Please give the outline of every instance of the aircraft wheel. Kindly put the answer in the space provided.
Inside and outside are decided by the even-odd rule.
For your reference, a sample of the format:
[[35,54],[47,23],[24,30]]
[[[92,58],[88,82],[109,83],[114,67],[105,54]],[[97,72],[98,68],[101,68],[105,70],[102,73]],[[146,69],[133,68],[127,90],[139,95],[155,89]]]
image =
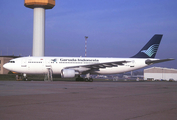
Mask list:
[[85,81],[88,82],[90,80],[87,78],[85,78]]
[[89,78],[89,82],[93,82],[93,78]]

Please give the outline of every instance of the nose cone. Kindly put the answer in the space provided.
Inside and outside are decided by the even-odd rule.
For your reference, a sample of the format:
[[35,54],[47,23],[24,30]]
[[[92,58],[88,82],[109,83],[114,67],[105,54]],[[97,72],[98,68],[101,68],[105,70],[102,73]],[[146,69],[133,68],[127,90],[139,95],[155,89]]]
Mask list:
[[11,71],[13,70],[12,65],[9,64],[11,63],[7,63],[3,65],[4,68]]

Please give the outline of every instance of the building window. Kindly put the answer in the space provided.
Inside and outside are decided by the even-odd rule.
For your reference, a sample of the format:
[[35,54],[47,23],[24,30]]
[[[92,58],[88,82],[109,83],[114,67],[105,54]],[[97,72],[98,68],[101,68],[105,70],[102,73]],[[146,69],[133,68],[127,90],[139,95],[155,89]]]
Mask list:
[[1,68],[0,66],[0,70],[1,72]]
[[0,59],[0,63],[1,65],[1,61]]

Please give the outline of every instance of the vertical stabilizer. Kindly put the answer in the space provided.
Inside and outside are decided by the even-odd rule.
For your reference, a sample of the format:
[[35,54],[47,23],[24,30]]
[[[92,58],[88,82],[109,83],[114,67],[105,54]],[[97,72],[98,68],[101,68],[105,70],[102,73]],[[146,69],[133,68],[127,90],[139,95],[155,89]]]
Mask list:
[[144,47],[135,55],[130,58],[155,58],[155,56],[161,41],[163,35],[159,34],[155,34],[157,35],[154,35]]

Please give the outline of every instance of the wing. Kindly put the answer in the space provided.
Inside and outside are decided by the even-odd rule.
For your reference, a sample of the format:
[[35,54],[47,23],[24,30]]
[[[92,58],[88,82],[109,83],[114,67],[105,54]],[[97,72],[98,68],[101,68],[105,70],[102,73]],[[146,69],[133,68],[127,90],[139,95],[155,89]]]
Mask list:
[[98,63],[92,64],[82,65],[69,67],[65,67],[65,69],[74,68],[81,68],[79,67],[85,68],[89,68],[87,69],[92,70],[102,68],[113,67],[117,67],[119,65],[124,65],[124,63],[127,63],[132,61],[127,61],[123,60],[125,61],[118,61],[112,62]]

